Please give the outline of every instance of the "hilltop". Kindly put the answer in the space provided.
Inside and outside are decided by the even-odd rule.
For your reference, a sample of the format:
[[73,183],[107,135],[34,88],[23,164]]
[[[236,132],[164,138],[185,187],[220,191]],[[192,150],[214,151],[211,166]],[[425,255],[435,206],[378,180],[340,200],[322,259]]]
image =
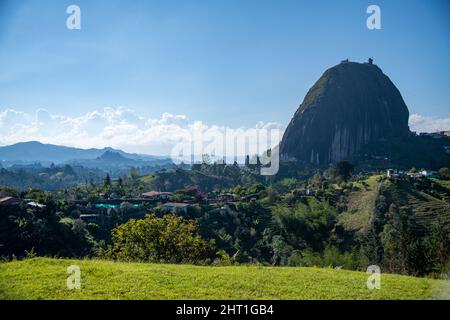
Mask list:
[[363,146],[381,140],[404,137],[409,135],[408,120],[409,112],[398,90],[389,78],[377,66],[370,63],[359,63],[345,61],[327,70],[309,91],[287,128],[281,144],[281,153],[299,159],[318,164],[325,164],[347,159],[360,151]]
[[320,165],[326,165],[343,160],[350,160],[359,165],[376,168],[418,166],[434,169],[450,164],[450,154],[447,150],[450,146],[450,138],[443,136],[435,137],[417,136],[411,132],[408,125],[409,111],[398,89],[386,74],[370,60],[367,64],[345,61],[325,71],[308,92],[289,124],[280,143],[280,154],[284,160],[293,160]]

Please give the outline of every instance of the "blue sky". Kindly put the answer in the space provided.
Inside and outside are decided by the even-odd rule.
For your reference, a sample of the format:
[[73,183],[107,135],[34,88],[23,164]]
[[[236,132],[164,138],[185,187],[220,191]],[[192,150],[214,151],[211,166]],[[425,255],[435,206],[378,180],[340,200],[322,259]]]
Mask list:
[[[317,1],[231,0],[178,1],[120,0],[28,0],[16,1],[0,0],[0,112],[10,109],[29,116],[44,108],[50,117],[61,116],[74,118],[107,108],[127,108],[140,117],[161,120],[164,113],[185,116],[192,121],[201,121],[210,125],[237,127],[252,127],[259,121],[287,124],[308,90],[326,69],[346,58],[355,61],[363,61],[372,56],[375,61],[399,88],[412,114],[448,125],[450,94],[449,86],[450,80],[450,5],[448,1]],[[367,30],[366,25],[366,8],[371,4],[380,5],[382,15],[382,30]],[[68,30],[65,25],[67,17],[66,8],[74,3],[81,8],[82,30]],[[0,142],[10,143],[14,138]]]

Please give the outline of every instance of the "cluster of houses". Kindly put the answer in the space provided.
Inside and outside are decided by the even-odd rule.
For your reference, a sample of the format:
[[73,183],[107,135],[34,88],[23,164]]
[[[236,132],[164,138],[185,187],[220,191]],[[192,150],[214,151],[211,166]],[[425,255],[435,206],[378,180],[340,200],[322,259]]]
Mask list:
[[170,201],[174,197],[174,193],[170,192],[150,191],[151,192],[146,192],[141,194],[142,199],[157,201],[158,201],[165,202],[162,204],[161,207],[168,211],[181,210],[186,213],[187,213],[188,208],[193,205],[192,203],[182,202],[183,203],[173,202],[166,202],[163,201]]
[[0,206],[10,206],[19,205],[23,203],[24,203],[30,208],[40,209],[44,209],[46,206],[35,201],[31,199],[22,199],[24,200],[14,197],[12,197],[8,196],[10,197],[5,197],[0,199]]
[[142,193],[141,196],[143,199],[162,200],[170,200],[173,198],[174,194],[175,193],[169,192],[165,192],[153,191],[149,191],[151,192]]
[[431,178],[435,178],[439,177],[438,173],[435,171],[426,170],[422,170],[417,172],[406,172],[402,170],[394,169],[388,169],[386,173],[387,178],[391,179],[398,178],[406,177],[415,178],[420,178],[424,177]]
[[[142,199],[151,200],[158,202],[163,202],[161,206],[166,209],[171,210],[178,208],[184,209],[189,206],[194,204],[190,202],[164,202],[167,201],[171,201],[175,194],[170,192],[149,191],[151,192],[142,193],[141,195]],[[241,196],[237,194],[227,193],[223,193],[215,195],[205,195],[204,199],[210,203],[223,203],[239,201],[254,201],[258,200],[258,194],[250,194],[245,196]]]
[[450,130],[446,131],[441,131],[430,133],[420,133],[420,136],[427,136],[432,137],[436,139],[442,139],[440,138],[450,137]]
[[[106,209],[111,208],[119,208],[125,202],[130,204],[133,208],[140,209],[130,212],[133,215],[138,215],[146,210],[145,204],[155,205],[168,212],[181,211],[188,214],[188,209],[199,205],[194,200],[174,201],[175,193],[171,192],[150,191],[142,193],[139,197],[131,199],[122,199],[111,197],[101,200],[102,203],[96,204],[91,204],[84,200],[73,200],[75,205],[75,209],[79,211],[79,218],[86,222],[95,222],[103,224],[105,217]],[[232,193],[223,193],[219,194],[212,194],[204,195],[203,199],[209,204],[216,204],[225,205],[236,201],[253,202],[258,200],[260,196],[258,193],[243,196]],[[5,197],[0,199],[0,206],[11,206],[25,204],[28,208],[39,209],[45,208],[45,206],[32,199],[21,199],[14,197]],[[314,190],[307,188],[296,189],[297,194],[303,196],[314,196]]]
[[[450,130],[446,130],[448,131],[441,131],[430,133],[421,133],[418,135],[422,136],[429,137],[436,139],[445,139],[443,138],[449,139],[450,137]],[[450,145],[445,145],[447,146],[443,146],[443,148],[446,153],[450,153]]]

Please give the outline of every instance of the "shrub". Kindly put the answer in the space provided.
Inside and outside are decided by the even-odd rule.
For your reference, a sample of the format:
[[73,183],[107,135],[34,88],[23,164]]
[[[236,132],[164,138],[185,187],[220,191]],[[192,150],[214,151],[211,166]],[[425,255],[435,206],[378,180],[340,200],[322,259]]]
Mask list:
[[450,169],[446,167],[444,167],[439,170],[439,175],[442,179],[449,180],[450,180]]
[[173,215],[167,215],[159,218],[154,215],[147,215],[145,219],[137,220],[129,220],[127,223],[123,224],[112,230],[112,239],[113,245],[110,249],[110,256],[115,259],[129,261],[140,261],[162,263],[200,263],[212,255],[214,251],[214,245],[212,241],[208,241],[202,238],[198,233],[198,228],[195,222]]
[[368,265],[368,261],[362,253],[361,250],[355,247],[350,251],[344,252],[340,252],[336,246],[326,246],[323,253],[315,252],[309,248],[301,251],[296,249],[289,258],[288,265],[293,266],[316,267],[339,267],[351,270],[364,270]]

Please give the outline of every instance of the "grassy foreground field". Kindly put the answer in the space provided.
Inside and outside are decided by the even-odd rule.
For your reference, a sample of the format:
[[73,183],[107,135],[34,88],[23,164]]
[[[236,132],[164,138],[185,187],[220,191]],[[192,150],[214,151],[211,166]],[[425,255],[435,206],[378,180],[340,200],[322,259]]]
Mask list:
[[[71,260],[40,258],[31,259],[0,264],[0,299],[441,299],[450,298],[450,281],[435,280],[394,275],[381,275],[381,290],[368,290],[366,284],[368,275],[364,273],[340,270],[313,268],[269,267],[250,266],[204,267],[186,265],[166,265],[135,263],[121,263],[98,260]],[[67,269],[71,265],[78,265],[81,269],[81,290],[68,290],[66,285]]]

